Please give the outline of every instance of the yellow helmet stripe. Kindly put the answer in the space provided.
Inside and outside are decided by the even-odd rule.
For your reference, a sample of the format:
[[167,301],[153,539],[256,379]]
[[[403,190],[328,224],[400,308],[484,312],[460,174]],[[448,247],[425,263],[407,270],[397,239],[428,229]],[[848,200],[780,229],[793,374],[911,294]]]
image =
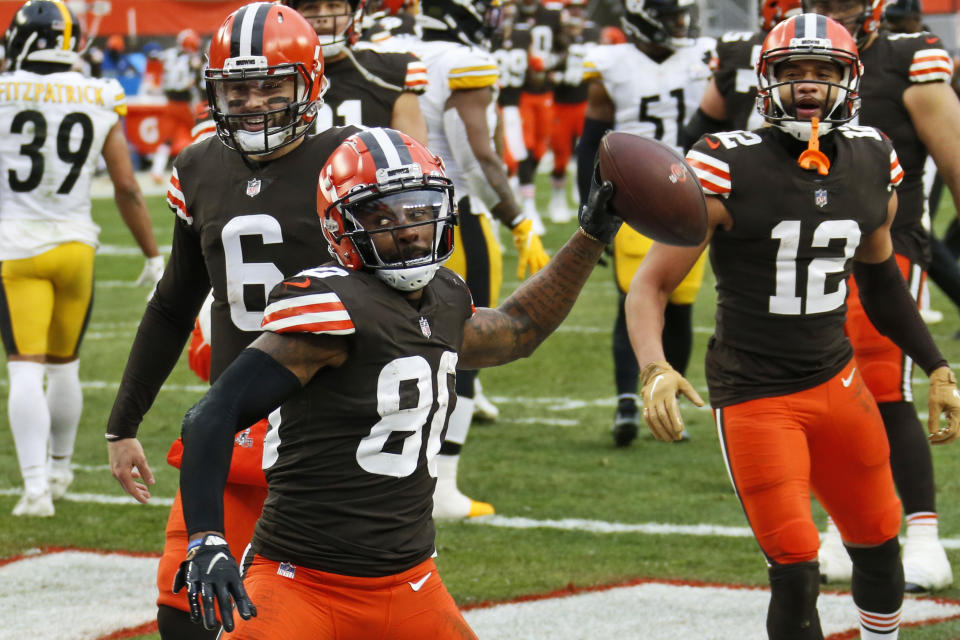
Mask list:
[[62,48],[65,50],[71,50],[71,40],[73,24],[71,14],[63,1],[59,0],[53,0],[53,4],[57,7],[61,14],[64,23],[63,40]]

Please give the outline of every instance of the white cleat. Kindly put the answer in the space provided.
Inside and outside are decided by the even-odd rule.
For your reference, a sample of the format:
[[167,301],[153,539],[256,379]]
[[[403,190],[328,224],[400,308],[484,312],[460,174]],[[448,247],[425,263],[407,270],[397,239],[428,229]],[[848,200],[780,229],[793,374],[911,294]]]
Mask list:
[[473,418],[482,422],[493,422],[497,420],[499,416],[499,410],[483,393],[482,387],[479,378],[475,378],[474,389],[474,401]]
[[944,317],[943,313],[937,310],[928,308],[919,308],[919,314],[926,324],[936,324],[942,321]]
[[827,529],[821,536],[821,543],[818,556],[821,581],[825,583],[848,582],[852,579],[852,564],[849,554],[844,546],[838,529],[832,521],[828,521]]
[[25,493],[17,503],[12,512],[12,516],[53,517],[55,512],[50,491],[48,490],[39,494]]
[[439,486],[434,495],[433,516],[434,520],[458,520],[495,514],[495,510],[491,504],[483,502],[475,501],[464,495],[456,489],[440,491]]
[[905,591],[909,593],[921,593],[943,589],[951,585],[953,580],[951,565],[942,544],[938,539],[936,529],[926,530],[910,527],[907,531],[902,557],[905,581]]
[[545,233],[545,227],[539,212],[536,207],[534,198],[524,198],[523,207],[522,211],[525,218],[532,220],[532,230],[536,235],[543,236]]
[[56,469],[50,468],[48,475],[48,482],[52,499],[57,500],[62,499],[66,493],[74,478],[74,474],[69,468],[65,469]]
[[572,213],[567,204],[565,192],[554,192],[551,198],[549,206],[549,214],[550,218],[553,223],[561,224],[569,222],[572,218]]

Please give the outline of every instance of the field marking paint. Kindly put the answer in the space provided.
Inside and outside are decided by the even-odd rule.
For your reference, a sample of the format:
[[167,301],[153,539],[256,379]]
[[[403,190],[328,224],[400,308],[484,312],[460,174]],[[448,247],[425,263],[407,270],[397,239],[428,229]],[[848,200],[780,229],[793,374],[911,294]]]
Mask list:
[[[116,495],[67,492],[61,499],[72,502],[102,504],[107,505],[141,505],[135,499],[127,495]],[[146,506],[153,506],[170,507],[173,503],[173,498],[151,497]],[[18,496],[22,495],[22,488],[5,488],[0,490],[0,496]]]
[[[574,587],[541,594],[526,595],[506,602],[486,602],[464,606],[464,616],[480,637],[507,640],[550,638],[554,640],[592,640],[599,637],[663,640],[694,637],[704,640],[761,640],[766,637],[764,622],[769,595],[767,588],[672,580],[635,579],[621,584],[579,588]],[[117,639],[154,631],[157,557],[78,550],[53,550],[23,556],[0,566],[0,607],[21,614],[0,629],[0,640],[62,640]],[[853,637],[859,621],[849,592],[824,592],[817,603],[827,640]],[[903,607],[904,626],[918,626],[960,618],[960,602],[938,598],[906,598]],[[69,597],[83,592],[84,598]],[[119,585],[116,576],[124,576]]]

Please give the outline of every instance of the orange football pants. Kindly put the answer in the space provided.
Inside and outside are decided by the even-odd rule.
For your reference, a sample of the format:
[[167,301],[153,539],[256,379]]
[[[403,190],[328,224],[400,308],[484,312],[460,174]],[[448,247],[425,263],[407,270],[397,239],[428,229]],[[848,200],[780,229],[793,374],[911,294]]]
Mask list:
[[820,536],[811,514],[810,491],[836,522],[845,542],[868,546],[878,545],[899,534],[902,507],[895,491],[889,461],[889,445],[877,405],[858,372],[856,360],[851,360],[838,375],[816,387],[784,396],[757,399],[715,410],[718,434],[732,482],[759,545],[770,560],[783,565],[817,560]]
[[572,156],[575,141],[582,135],[585,117],[586,103],[555,103],[553,107],[554,118],[550,144],[554,157],[553,175],[557,177],[566,175],[567,166]]
[[[845,330],[854,349],[859,368],[867,386],[878,403],[913,402],[911,378],[914,362],[888,338],[879,333],[867,317],[859,298],[856,280],[851,277],[848,281],[847,316]],[[926,274],[919,265],[902,255],[896,255],[896,259],[910,291],[919,306]]]
[[[240,562],[244,551],[252,536],[255,525],[267,495],[267,484],[261,465],[264,439],[268,425],[265,419],[239,433],[235,439],[229,475],[224,493],[224,514],[225,538],[236,561]],[[184,611],[190,611],[185,589],[176,594],[172,593],[173,580],[181,562],[185,559],[188,539],[179,490],[169,515],[166,527],[164,549],[158,568],[157,578],[158,594],[157,604],[169,606]],[[168,451],[167,462],[176,468],[180,468],[183,448],[181,439],[177,439]]]
[[377,578],[361,578],[323,572],[268,560],[257,555],[245,573],[244,586],[257,611],[257,617],[244,621],[234,612],[235,630],[220,637],[224,640],[405,640],[459,640],[476,638],[441,579],[432,558],[400,574]]
[[520,95],[519,107],[522,124],[524,143],[530,155],[537,161],[544,156],[550,142],[553,119],[553,97],[551,92],[539,93],[524,93]]

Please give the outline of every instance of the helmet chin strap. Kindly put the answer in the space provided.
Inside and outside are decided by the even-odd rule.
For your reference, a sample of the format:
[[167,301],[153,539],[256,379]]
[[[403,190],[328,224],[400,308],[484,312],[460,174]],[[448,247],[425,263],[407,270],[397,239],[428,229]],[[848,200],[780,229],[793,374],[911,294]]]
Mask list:
[[799,166],[806,170],[815,171],[821,175],[828,175],[830,166],[830,162],[826,155],[819,150],[819,118],[815,116],[810,119],[811,131],[807,149],[802,152],[798,159]]

